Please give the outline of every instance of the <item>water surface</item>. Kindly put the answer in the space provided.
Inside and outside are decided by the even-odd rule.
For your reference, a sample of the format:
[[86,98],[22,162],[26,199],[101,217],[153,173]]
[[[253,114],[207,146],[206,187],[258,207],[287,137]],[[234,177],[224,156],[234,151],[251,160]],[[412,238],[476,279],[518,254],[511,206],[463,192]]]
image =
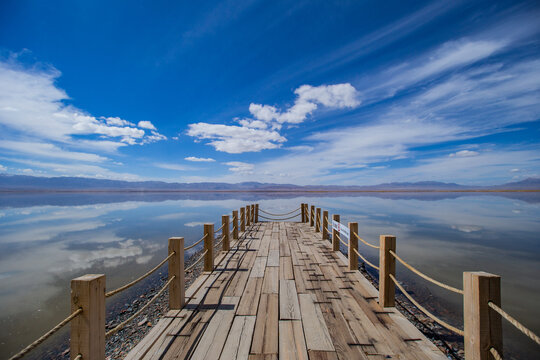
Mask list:
[[[106,273],[107,287],[112,289],[134,278],[161,261],[166,255],[168,237],[184,236],[187,245],[196,241],[202,236],[202,223],[208,222],[220,223],[221,216],[248,203],[258,202],[261,208],[273,212],[289,212],[303,202],[316,205],[341,215],[342,223],[358,222],[361,237],[376,244],[381,233],[397,235],[397,253],[414,266],[443,282],[461,288],[463,271],[481,270],[501,275],[503,307],[535,332],[540,334],[540,259],[540,197],[536,194],[464,194],[448,193],[426,194],[404,194],[372,193],[368,194],[190,193],[119,194],[97,193],[0,194],[0,356],[4,358],[20,349],[46,331],[69,313],[69,280],[86,273]],[[399,265],[396,276],[427,303],[442,309],[438,314],[455,325],[462,326],[462,302],[460,296],[432,286]],[[538,348],[510,327],[504,326],[505,347],[522,359],[540,355]],[[360,245],[360,250],[369,260],[377,262],[377,254],[374,249]],[[520,348],[528,352],[528,356],[519,353]]]

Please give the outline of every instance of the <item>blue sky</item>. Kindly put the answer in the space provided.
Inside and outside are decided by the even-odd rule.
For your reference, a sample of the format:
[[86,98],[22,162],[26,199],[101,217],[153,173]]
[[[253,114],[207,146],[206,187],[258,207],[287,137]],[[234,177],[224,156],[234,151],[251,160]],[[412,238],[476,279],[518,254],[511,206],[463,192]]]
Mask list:
[[537,2],[499,1],[238,1],[176,2],[152,1],[5,1],[0,2],[0,172],[44,176],[81,176],[127,180],[204,181],[234,182],[247,181],[305,184],[374,184],[383,182],[432,180],[473,184],[494,184],[540,176],[540,8]]

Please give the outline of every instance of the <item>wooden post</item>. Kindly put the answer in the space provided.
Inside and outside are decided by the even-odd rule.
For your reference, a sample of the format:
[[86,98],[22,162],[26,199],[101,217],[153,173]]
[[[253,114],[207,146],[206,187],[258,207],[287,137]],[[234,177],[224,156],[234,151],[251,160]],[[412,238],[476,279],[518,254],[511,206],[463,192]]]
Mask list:
[[313,205],[311,205],[310,222],[310,226],[314,226],[315,214],[315,206]]
[[173,275],[176,278],[169,284],[169,310],[177,310],[182,309],[185,304],[185,300],[184,255],[184,237],[173,237],[169,238],[168,247],[168,254],[175,253],[168,261],[168,274],[169,280]]
[[349,240],[348,256],[349,262],[349,270],[358,270],[358,255],[354,250],[358,251],[358,237],[354,234],[358,234],[358,223],[353,223],[349,222],[348,224],[350,237]]
[[259,203],[255,204],[255,217],[254,215],[255,219],[254,220],[256,224],[259,220],[258,221],[259,209],[259,204],[257,204]]
[[463,277],[464,299],[464,336],[465,360],[485,360],[492,359],[489,349],[493,347],[503,356],[502,326],[501,316],[489,307],[488,302],[490,301],[500,307],[501,305],[500,276],[484,272],[464,272]]
[[213,251],[214,245],[213,247],[214,237],[214,224],[208,223],[204,225],[204,248],[206,252],[207,250],[204,260],[204,266],[203,271],[213,271]]
[[82,307],[82,313],[80,314],[71,321],[70,340],[70,358],[73,359],[81,354],[83,359],[92,360],[101,360],[105,359],[105,293],[106,279],[104,274],[89,274],[71,280],[71,313]]
[[304,223],[305,223],[305,204],[303,203],[301,203],[301,222]]
[[379,274],[379,305],[382,307],[395,307],[395,285],[389,275],[392,274],[395,278],[395,258],[388,252],[391,250],[396,252],[396,237],[391,235],[380,235],[380,243],[379,266],[380,267]]
[[315,228],[315,232],[320,232],[321,224],[321,208],[317,208],[316,211],[316,217]]
[[323,214],[322,225],[322,239],[324,240],[328,240],[328,211],[324,211]]
[[250,205],[247,205],[246,208],[246,226],[249,226],[251,222],[250,209],[251,209]]
[[[333,251],[339,251],[340,245],[340,244],[339,240],[337,236],[339,235],[337,230],[336,230],[332,228],[332,247]],[[333,220],[338,222],[339,224],[340,220],[340,215],[336,214],[333,215]]]
[[240,209],[240,231],[245,232],[246,220],[245,212],[245,208],[243,207],[241,208]]
[[230,233],[229,228],[229,216],[227,215],[223,215],[222,218],[222,223],[223,227],[222,232],[223,237],[222,248],[223,251],[229,251],[230,249],[230,241],[229,237]]
[[238,216],[238,212],[239,211],[235,210],[232,212],[233,216],[233,239],[236,240],[239,238],[238,233],[238,222],[239,224]]
[[251,219],[250,218],[252,224],[253,223],[255,222],[255,205],[253,204],[251,204],[251,213],[250,211]]

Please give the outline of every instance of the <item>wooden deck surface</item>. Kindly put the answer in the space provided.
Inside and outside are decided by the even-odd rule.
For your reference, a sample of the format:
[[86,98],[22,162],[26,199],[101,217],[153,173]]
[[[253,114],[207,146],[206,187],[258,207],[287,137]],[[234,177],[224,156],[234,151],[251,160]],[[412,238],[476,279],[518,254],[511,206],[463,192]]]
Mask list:
[[220,255],[216,260],[224,259],[214,272],[202,274],[186,292],[186,297],[190,297],[203,281],[207,280],[187,306],[183,310],[170,311],[128,355],[126,359],[361,359],[446,359],[445,355],[440,351],[404,317],[393,308],[382,309],[378,304],[378,291],[357,271],[348,271],[346,258],[340,253],[331,252],[331,243],[321,240],[321,235],[304,223],[271,222],[255,224],[228,253]]

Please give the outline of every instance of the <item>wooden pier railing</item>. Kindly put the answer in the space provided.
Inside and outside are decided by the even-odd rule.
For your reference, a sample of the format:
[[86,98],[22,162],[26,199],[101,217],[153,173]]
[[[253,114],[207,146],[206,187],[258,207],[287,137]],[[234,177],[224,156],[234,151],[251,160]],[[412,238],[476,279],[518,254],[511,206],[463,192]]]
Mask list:
[[[290,212],[277,214],[260,209],[258,204],[250,204],[232,212],[232,217],[223,214],[220,228],[214,230],[214,223],[204,223],[204,234],[197,242],[185,247],[183,237],[170,237],[168,243],[168,256],[153,268],[136,279],[114,290],[106,292],[106,277],[102,274],[89,274],[71,280],[71,314],[41,337],[9,359],[20,359],[67,324],[71,324],[70,357],[75,360],[104,360],[106,339],[114,335],[143,312],[168,289],[169,293],[169,306],[171,310],[184,308],[203,285],[204,280],[189,298],[185,297],[185,274],[191,272],[196,265],[203,260],[203,271],[211,272],[220,265],[225,256],[215,264],[216,253],[227,252],[231,249],[231,240],[238,242],[260,218],[272,221],[282,221],[300,217],[300,222],[309,223],[324,241],[332,241],[332,251],[340,251],[340,243],[347,249],[349,270],[358,271],[359,259],[379,272],[379,306],[384,307],[394,307],[396,287],[418,308],[437,323],[455,333],[464,337],[465,360],[503,359],[502,317],[508,321],[525,335],[540,345],[540,338],[507,313],[501,307],[500,276],[482,272],[463,272],[463,289],[459,289],[438,281],[423,273],[398,256],[396,248],[396,237],[392,235],[380,235],[378,246],[359,237],[358,223],[350,221],[346,227],[340,223],[340,214],[333,214],[330,222],[328,211],[303,203],[298,208]],[[463,296],[464,310],[464,330],[460,329],[435,316],[413,298],[396,279],[396,260],[415,274],[436,285]],[[168,262],[168,279],[162,288],[143,306],[127,319],[107,332],[105,325],[105,300],[131,287],[161,268]],[[204,250],[199,258],[185,269],[184,252],[202,243]],[[359,250],[359,244],[380,250],[378,266],[368,261]]]

